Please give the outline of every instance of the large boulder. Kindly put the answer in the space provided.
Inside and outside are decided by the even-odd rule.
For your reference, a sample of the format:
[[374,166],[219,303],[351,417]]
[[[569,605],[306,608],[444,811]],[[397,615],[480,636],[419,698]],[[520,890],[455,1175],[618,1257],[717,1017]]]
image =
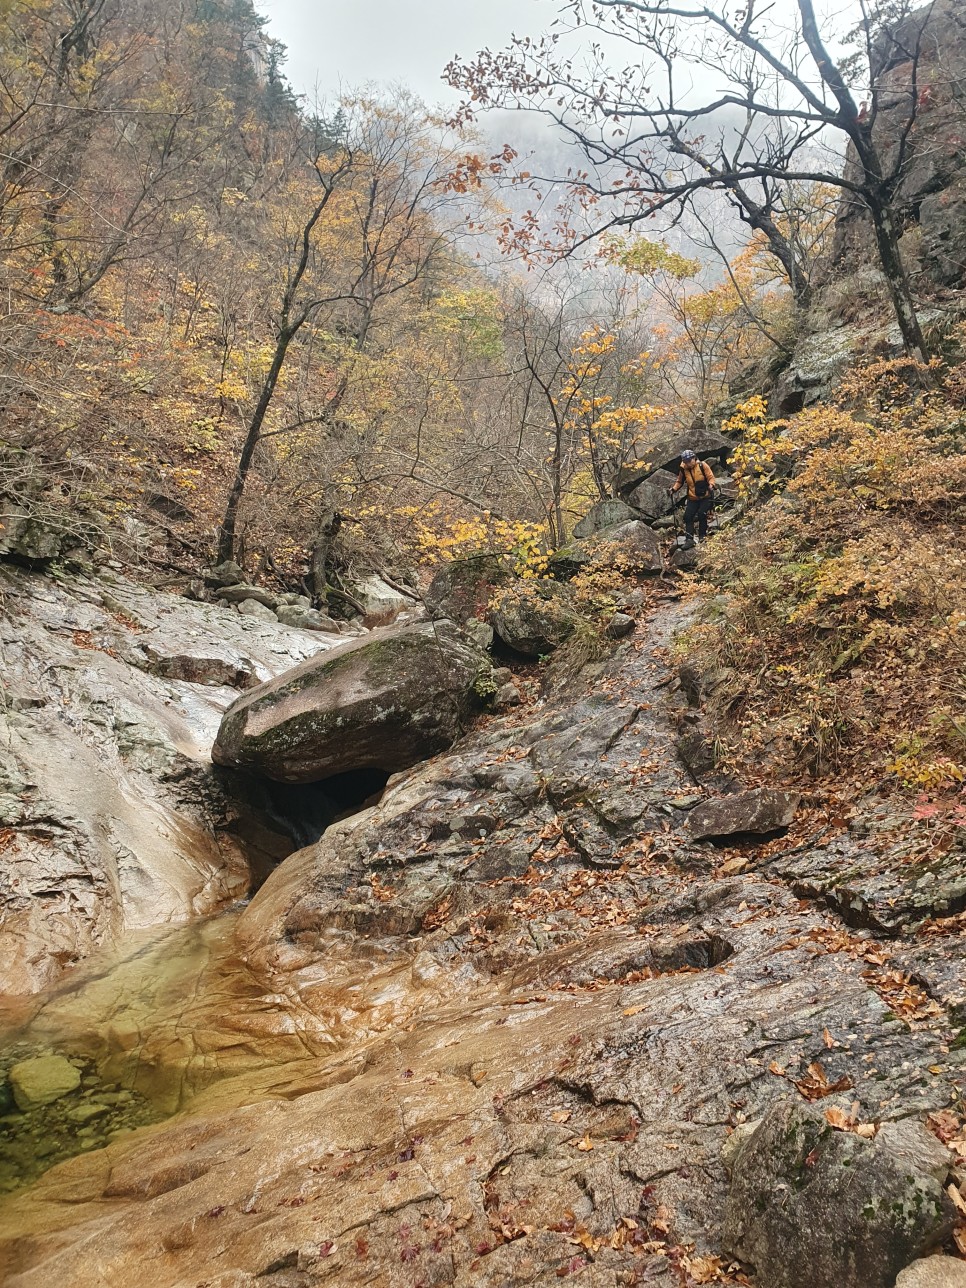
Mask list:
[[474,702],[474,684],[489,664],[482,653],[461,634],[453,623],[442,621],[387,629],[341,645],[246,693],[225,713],[211,756],[218,765],[250,769],[280,782],[312,782],[353,769],[375,768],[397,773],[451,745]]
[[896,1282],[896,1288],[966,1288],[966,1263],[959,1259],[947,1256],[937,1255],[918,1260],[900,1274]]
[[243,584],[245,580],[244,570],[235,561],[229,560],[212,567],[204,576],[205,583],[213,587],[226,587]]
[[257,599],[250,598],[238,603],[237,610],[242,617],[268,623],[277,623],[279,619],[274,610]]
[[435,618],[445,617],[462,624],[474,619],[481,620],[487,617],[490,600],[495,589],[513,580],[512,571],[503,556],[487,553],[446,563],[436,573],[424,596],[424,603],[429,614]]
[[698,425],[687,431],[663,437],[657,436],[640,440],[636,443],[637,459],[622,468],[618,482],[618,488],[622,495],[626,495],[633,490],[643,481],[661,470],[676,473],[680,467],[681,455],[686,448],[694,451],[700,459],[719,463],[723,466],[733,450],[733,444],[716,431]]
[[403,611],[412,607],[417,598],[415,594],[408,596],[374,573],[353,587],[354,597],[363,609],[366,617],[390,621]]
[[239,604],[250,601],[254,601],[274,610],[280,602],[279,596],[263,587],[259,587],[242,582],[221,586],[215,589],[215,598],[231,604]]
[[573,536],[578,540],[590,537],[601,531],[629,521],[637,520],[640,516],[632,507],[623,501],[615,499],[605,499],[595,503],[585,517],[578,522],[573,531]]
[[671,503],[666,491],[676,482],[677,474],[669,470],[659,469],[631,490],[627,495],[628,503],[651,521],[669,514]]
[[830,328],[811,332],[798,343],[792,356],[777,378],[770,402],[772,410],[779,415],[791,415],[825,398],[854,358],[854,353],[862,338],[861,328],[854,324],[836,324]]
[[575,540],[552,555],[549,562],[553,575],[569,579],[590,563],[612,566],[620,565],[629,573],[660,573],[664,567],[659,539],[652,529],[641,520],[636,519],[603,529],[582,540]]
[[491,614],[491,621],[497,635],[504,644],[524,656],[535,658],[550,654],[571,636],[581,621],[571,606],[569,597],[564,588],[551,581],[522,581],[498,597]]
[[723,1244],[727,1253],[755,1267],[758,1281],[770,1288],[893,1288],[899,1271],[941,1244],[951,1231],[955,1210],[943,1187],[952,1161],[946,1148],[915,1119],[884,1123],[873,1140],[849,1131],[833,1130],[820,1106],[787,1099],[772,1106],[751,1138],[737,1153],[725,1214]]
[[796,813],[800,797],[797,793],[763,788],[710,800],[693,810],[689,818],[688,828],[692,838],[698,840],[725,838],[744,835],[767,835],[789,827]]
[[690,573],[697,571],[700,558],[700,546],[692,539],[678,537],[672,546],[668,556],[668,566],[677,572]]
[[315,631],[323,631],[336,634],[340,631],[337,623],[331,618],[315,609],[297,604],[281,604],[276,611],[277,620],[284,625],[299,629]]

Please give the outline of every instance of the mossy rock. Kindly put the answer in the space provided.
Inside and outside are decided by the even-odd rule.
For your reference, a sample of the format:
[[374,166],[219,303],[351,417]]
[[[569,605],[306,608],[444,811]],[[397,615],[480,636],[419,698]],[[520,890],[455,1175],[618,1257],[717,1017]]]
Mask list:
[[211,755],[216,764],[251,770],[279,782],[313,782],[350,770],[376,768],[392,773],[405,769],[450,746],[479,700],[474,688],[490,666],[487,659],[451,622],[441,620],[375,632],[316,656],[273,681],[257,686],[234,703],[224,717]]
[[831,1128],[821,1106],[788,1099],[775,1103],[734,1159],[731,1191],[727,1203],[722,1241],[725,1252],[755,1267],[759,1281],[773,1288],[893,1288],[899,1270],[944,1242],[954,1223],[954,1208],[943,1187],[952,1161],[948,1151],[921,1123],[913,1119],[884,1123],[873,1140]]
[[623,566],[628,573],[658,574],[663,570],[663,561],[659,538],[647,524],[639,520],[630,520],[602,529],[582,540],[577,540],[551,554],[549,562],[551,571],[557,579],[568,580],[590,564],[606,566]]
[[508,585],[515,579],[513,571],[503,557],[495,554],[484,554],[468,558],[455,560],[442,566],[435,575],[424,597],[425,607],[433,618],[447,618],[462,624],[475,618],[483,620],[487,617],[491,598],[497,588]]
[[525,656],[533,658],[549,655],[574,634],[581,621],[571,606],[569,596],[563,587],[552,581],[522,582],[500,596],[491,613],[491,620],[497,635],[508,647]]

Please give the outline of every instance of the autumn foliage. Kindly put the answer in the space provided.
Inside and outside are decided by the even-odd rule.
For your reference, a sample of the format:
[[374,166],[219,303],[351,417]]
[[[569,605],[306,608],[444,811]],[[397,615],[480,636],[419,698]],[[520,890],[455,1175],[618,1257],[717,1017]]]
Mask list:
[[867,364],[844,380],[833,403],[813,407],[784,421],[768,421],[763,399],[742,404],[729,427],[743,436],[737,456],[740,488],[752,506],[746,522],[719,536],[707,558],[708,577],[721,589],[688,639],[713,674],[713,702],[737,730],[731,753],[783,773],[804,766],[818,775],[841,771],[853,762],[911,789],[931,791],[966,780],[966,728],[961,681],[966,623],[961,593],[966,554],[962,517],[966,508],[966,420],[961,365],[927,372],[911,358]]

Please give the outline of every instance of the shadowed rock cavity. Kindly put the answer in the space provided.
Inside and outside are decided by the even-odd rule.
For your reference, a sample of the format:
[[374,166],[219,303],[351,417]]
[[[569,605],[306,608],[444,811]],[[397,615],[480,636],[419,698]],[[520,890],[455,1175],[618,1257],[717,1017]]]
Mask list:
[[[237,803],[240,816],[234,829],[242,842],[254,842],[258,851],[268,851],[278,862],[294,851],[316,843],[331,824],[379,802],[390,777],[389,771],[374,767],[352,769],[312,783],[281,783],[237,771],[221,770],[219,776],[223,786]],[[275,836],[277,843],[273,846],[266,846],[264,833]],[[266,870],[260,874],[259,885],[267,874]]]

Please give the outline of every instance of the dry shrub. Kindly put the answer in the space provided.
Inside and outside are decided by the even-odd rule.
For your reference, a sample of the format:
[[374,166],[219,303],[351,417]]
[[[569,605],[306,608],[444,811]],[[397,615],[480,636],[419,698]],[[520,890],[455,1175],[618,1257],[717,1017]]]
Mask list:
[[[701,622],[680,645],[719,676],[711,701],[731,726],[735,757],[788,771],[801,764],[819,776],[858,762],[914,786],[958,781],[959,766],[966,761],[966,738],[959,715],[966,697],[966,607],[962,599],[966,558],[966,427],[956,393],[963,373],[955,368],[938,387],[928,387],[930,374],[907,360],[855,371],[840,389],[840,405],[813,408],[785,422],[752,424],[743,456],[743,490],[749,503],[760,497],[762,479],[779,494],[749,508],[745,522],[720,536],[707,551],[706,574],[726,594],[708,602]],[[772,465],[780,454],[794,464],[777,485]]]

